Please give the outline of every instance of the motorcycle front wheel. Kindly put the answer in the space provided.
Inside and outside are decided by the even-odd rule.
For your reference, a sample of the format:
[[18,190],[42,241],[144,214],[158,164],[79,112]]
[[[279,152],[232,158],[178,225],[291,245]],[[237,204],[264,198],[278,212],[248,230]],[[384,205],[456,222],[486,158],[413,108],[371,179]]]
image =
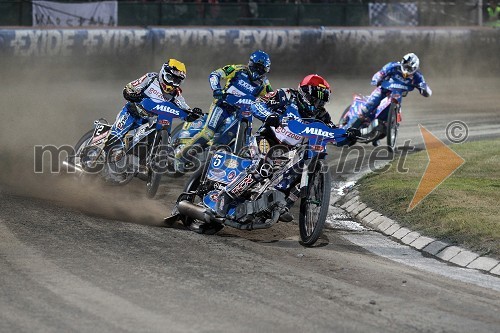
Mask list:
[[153,198],[156,194],[160,184],[163,173],[166,171],[168,163],[168,150],[169,136],[167,130],[163,130],[159,132],[160,138],[158,141],[159,144],[155,147],[153,147],[153,157],[149,164],[148,169],[148,178],[146,184],[146,194],[148,198]]
[[307,195],[301,199],[300,205],[299,224],[300,238],[304,246],[312,246],[320,237],[325,224],[329,206],[331,187],[331,178],[329,172],[321,172],[320,169],[313,173],[309,173],[309,179],[307,191]]
[[233,153],[236,155],[241,156],[244,154],[244,149],[243,149],[246,145],[246,137],[249,125],[250,124],[246,121],[241,121],[238,127],[238,132],[235,141]]
[[390,107],[387,118],[386,132],[387,136],[387,147],[389,151],[389,152],[394,153],[396,149],[396,144],[398,132],[398,129],[399,125],[397,121],[397,116],[398,110],[397,105],[393,103]]
[[[203,194],[199,193],[199,188],[202,181],[206,176],[206,171],[208,170],[210,159],[203,165],[202,165],[191,175],[184,188],[184,192],[193,192],[197,193],[190,196],[189,201],[196,204],[201,202],[203,199]],[[191,218],[184,216],[182,219],[184,226],[189,227],[195,220]]]

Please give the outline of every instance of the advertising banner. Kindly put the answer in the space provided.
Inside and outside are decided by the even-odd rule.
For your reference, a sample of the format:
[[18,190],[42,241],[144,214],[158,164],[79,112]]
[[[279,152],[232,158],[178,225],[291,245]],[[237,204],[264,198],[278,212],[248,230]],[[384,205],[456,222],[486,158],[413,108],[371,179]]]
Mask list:
[[89,3],[63,3],[48,1],[32,1],[32,10],[33,26],[42,27],[46,26],[53,27],[88,27],[97,26],[101,27],[108,26],[116,26],[118,18],[118,5],[117,1],[88,2]]
[[418,7],[416,3],[409,2],[407,3],[369,3],[369,11],[370,25],[375,26],[418,26]]
[[468,28],[436,29],[425,28],[415,29],[388,28],[384,29],[318,28],[313,29],[261,28],[250,29],[220,28],[148,28],[60,29],[0,29],[0,66],[9,66],[8,62],[27,63],[34,60],[57,63],[104,64],[109,68],[113,67],[130,68],[137,66],[147,67],[150,63],[160,64],[169,58],[181,59],[190,67],[190,73],[205,73],[228,63],[246,63],[251,52],[260,49],[269,53],[273,63],[272,72],[288,72],[292,68],[300,68],[300,72],[313,72],[326,66],[332,72],[353,74],[374,70],[391,60],[396,60],[409,51],[415,52],[423,59],[432,59],[432,65],[440,69],[449,63],[453,54],[456,68],[469,68],[485,68],[492,73],[498,69],[498,61],[494,61],[500,52],[500,29],[472,29]]

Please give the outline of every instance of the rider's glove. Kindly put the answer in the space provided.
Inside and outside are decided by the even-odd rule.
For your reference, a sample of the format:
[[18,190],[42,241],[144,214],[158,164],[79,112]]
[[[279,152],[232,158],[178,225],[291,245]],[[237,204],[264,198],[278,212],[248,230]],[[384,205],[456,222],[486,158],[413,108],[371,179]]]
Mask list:
[[199,108],[193,108],[188,114],[186,118],[187,123],[188,122],[192,122],[196,120],[202,116],[203,114],[202,110]]
[[213,92],[213,97],[218,100],[222,99],[223,95],[223,91],[220,89],[215,89]]
[[123,97],[128,101],[135,103],[141,102],[142,98],[143,99],[141,94],[136,94],[138,93],[133,92],[126,88],[124,88],[123,91]]
[[274,127],[276,128],[281,126],[281,123],[279,115],[275,114],[271,114],[265,118],[265,125],[270,127]]
[[357,141],[357,139],[360,135],[361,137],[361,133],[358,129],[354,128],[348,128],[346,131],[346,136],[348,141],[349,139],[349,146],[350,146],[354,145]]
[[424,97],[430,97],[432,94],[432,90],[424,83],[420,83],[417,88]]

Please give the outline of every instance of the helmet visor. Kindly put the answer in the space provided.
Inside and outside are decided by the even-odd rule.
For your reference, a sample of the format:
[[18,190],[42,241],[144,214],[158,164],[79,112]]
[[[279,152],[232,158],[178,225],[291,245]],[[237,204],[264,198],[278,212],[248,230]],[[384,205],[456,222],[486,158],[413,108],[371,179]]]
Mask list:
[[314,88],[312,89],[311,100],[311,104],[315,106],[316,108],[321,107],[323,107],[329,100],[330,95],[330,91],[328,89],[324,88]]
[[263,75],[269,71],[269,69],[262,64],[258,63],[251,63],[249,67],[250,71],[253,72],[257,73],[259,75]]
[[320,107],[322,107],[327,103],[323,100],[315,98],[314,101],[313,105],[317,108]]
[[184,77],[178,76],[168,72],[165,72],[164,77],[163,76],[165,83],[176,87],[180,86],[180,85],[184,79]]
[[416,69],[411,63],[407,62],[402,64],[402,69],[403,73],[408,74],[406,75],[413,74],[416,70]]

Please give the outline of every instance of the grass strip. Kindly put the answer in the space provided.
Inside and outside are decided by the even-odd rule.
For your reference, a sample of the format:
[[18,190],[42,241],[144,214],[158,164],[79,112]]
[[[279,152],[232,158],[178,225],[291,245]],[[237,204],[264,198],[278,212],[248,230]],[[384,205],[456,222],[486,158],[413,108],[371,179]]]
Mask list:
[[500,259],[500,139],[490,141],[479,141],[450,146],[456,153],[465,159],[465,163],[413,209],[409,213],[407,210],[428,163],[427,152],[423,151],[407,156],[404,165],[407,172],[397,171],[397,160],[393,161],[389,170],[382,173],[376,172],[364,177],[358,182],[362,201],[377,211],[397,221],[402,225],[425,235],[467,248],[480,254]]

